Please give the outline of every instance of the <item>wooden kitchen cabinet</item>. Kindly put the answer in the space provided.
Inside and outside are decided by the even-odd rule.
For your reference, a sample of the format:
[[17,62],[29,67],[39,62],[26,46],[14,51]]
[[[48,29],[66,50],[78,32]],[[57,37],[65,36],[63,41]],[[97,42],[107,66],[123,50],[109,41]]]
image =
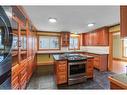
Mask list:
[[121,37],[127,37],[127,6],[120,6],[120,31]]
[[109,39],[108,41],[109,37],[109,32],[107,27],[103,27],[105,28],[98,29],[97,32],[97,45],[104,46],[108,45]]
[[63,61],[55,61],[55,71],[56,69],[55,74],[56,78],[56,82],[58,85],[61,84],[67,83],[67,61],[65,60]]
[[84,33],[82,34],[83,36],[83,41],[82,41],[84,46],[108,46],[108,41],[109,43],[108,39],[109,37],[108,27],[105,27],[98,29],[94,31],[88,33]]
[[108,65],[108,56],[104,54],[105,55],[94,55],[94,68],[95,68],[101,71],[107,71]]
[[12,89],[19,89],[20,88],[19,79],[20,79],[19,76],[19,64],[16,64],[16,65],[12,67],[12,72],[11,77],[12,75],[11,79],[12,81],[11,80],[11,85]]
[[69,46],[70,36],[70,32],[61,32],[61,37],[62,47],[66,47]]
[[93,68],[94,59],[92,58],[87,60],[86,71],[87,78],[93,78],[93,70],[94,66]]
[[[13,34],[13,38],[12,55],[12,63],[11,86],[12,89],[25,89],[28,82],[34,70],[35,69],[32,69],[36,67],[35,63],[36,64],[35,60],[34,60],[36,57],[35,53],[37,49],[35,44],[36,42],[36,37],[35,39],[36,33],[36,28],[31,24],[31,21],[29,19],[22,9],[22,7],[13,6],[12,9],[12,22],[14,25],[12,28]],[[31,27],[30,28],[29,25],[30,23],[32,26],[32,30]],[[29,59],[33,59],[30,61],[29,63]],[[28,69],[31,68],[30,70]]]

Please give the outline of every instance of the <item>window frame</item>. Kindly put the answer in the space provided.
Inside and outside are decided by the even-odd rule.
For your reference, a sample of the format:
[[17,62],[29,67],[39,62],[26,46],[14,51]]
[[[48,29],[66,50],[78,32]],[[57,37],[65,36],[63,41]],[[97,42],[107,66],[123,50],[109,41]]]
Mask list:
[[[39,35],[36,37],[38,38],[37,42],[37,46],[39,51],[43,51],[54,50],[60,50],[61,48],[61,37],[56,35]],[[40,48],[39,39],[40,36],[55,37],[58,37],[59,44],[59,48],[57,49],[46,49]]]
[[70,35],[70,39],[72,37],[73,38],[78,38],[78,48],[70,48],[70,40],[69,41],[69,45],[68,49],[71,50],[80,50],[80,35]]
[[127,58],[127,56],[124,55],[124,49],[127,48],[127,45],[125,48],[124,45],[124,40],[122,40],[122,56],[123,58]]

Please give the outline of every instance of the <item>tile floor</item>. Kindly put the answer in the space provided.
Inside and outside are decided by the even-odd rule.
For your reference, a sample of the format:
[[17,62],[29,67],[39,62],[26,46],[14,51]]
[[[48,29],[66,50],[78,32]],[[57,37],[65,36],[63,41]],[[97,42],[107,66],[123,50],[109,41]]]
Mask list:
[[[70,86],[65,86],[57,87],[55,83],[53,72],[54,71],[50,71],[47,73],[40,72],[38,71],[34,73],[27,87],[27,89],[88,89],[86,90],[91,89],[108,89],[110,88],[108,78],[108,76],[115,74],[111,72],[101,72],[97,70],[94,70],[94,78],[92,79],[88,79],[86,82],[72,85]],[[46,67],[43,68],[42,66],[41,69],[46,69]],[[52,67],[53,69],[53,66]]]

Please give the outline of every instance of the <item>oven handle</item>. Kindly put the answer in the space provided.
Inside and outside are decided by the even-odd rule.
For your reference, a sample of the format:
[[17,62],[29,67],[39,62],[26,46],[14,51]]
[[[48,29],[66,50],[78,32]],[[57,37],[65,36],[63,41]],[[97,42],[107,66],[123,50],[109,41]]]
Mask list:
[[75,65],[86,64],[88,62],[76,62],[72,63],[69,63],[69,65]]
[[75,78],[71,78],[68,80],[76,80],[80,79],[87,78],[87,76],[82,76],[84,77]]

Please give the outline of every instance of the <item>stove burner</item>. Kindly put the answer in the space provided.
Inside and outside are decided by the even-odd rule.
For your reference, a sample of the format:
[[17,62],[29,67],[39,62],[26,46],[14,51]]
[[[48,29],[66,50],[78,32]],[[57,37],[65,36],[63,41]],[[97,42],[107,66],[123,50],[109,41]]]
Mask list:
[[79,54],[68,54],[64,56],[69,60],[67,61],[80,61],[87,60],[87,57],[83,56]]

